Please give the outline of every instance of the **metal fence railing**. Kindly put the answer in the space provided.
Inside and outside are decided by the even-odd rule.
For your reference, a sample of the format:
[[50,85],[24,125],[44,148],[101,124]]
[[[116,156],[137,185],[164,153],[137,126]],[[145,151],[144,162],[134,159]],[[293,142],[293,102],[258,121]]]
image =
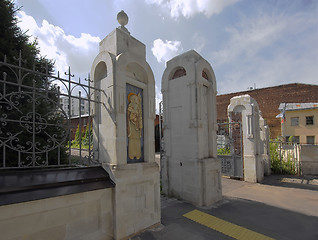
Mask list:
[[242,127],[241,122],[226,122],[224,123],[218,123],[217,136],[216,141],[217,139],[217,151],[218,157],[221,161],[221,171],[223,175],[231,176],[232,177],[243,178],[243,146],[242,131]]
[[[65,73],[66,77],[54,76],[49,73],[48,66],[45,66],[41,69],[30,69],[23,67],[23,61],[20,53],[17,64],[8,63],[5,58],[0,63],[0,169],[48,167],[85,165],[94,165],[98,164],[96,156],[98,153],[98,144],[93,145],[92,134],[92,119],[95,117],[92,110],[98,104],[102,104],[99,102],[101,91],[93,86],[89,77],[83,81],[79,80],[75,81],[70,69]],[[77,112],[76,124],[74,127],[74,112]]]
[[299,144],[295,143],[278,141],[270,141],[270,150],[271,168],[274,173],[291,174],[300,174],[301,172],[300,165],[299,148]]

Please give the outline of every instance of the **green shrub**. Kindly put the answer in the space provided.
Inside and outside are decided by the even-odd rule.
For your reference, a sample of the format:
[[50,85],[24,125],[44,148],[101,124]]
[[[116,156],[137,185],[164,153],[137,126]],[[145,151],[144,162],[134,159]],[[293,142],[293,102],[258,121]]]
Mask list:
[[230,149],[229,147],[225,147],[217,149],[217,151],[218,155],[230,155],[231,154]]
[[[271,168],[272,172],[278,174],[285,174],[294,175],[298,173],[298,170],[296,165],[292,159],[293,158],[291,153],[284,154],[286,150],[282,149],[280,150],[281,143],[277,141],[271,141],[270,144],[270,150]],[[286,160],[286,156],[284,160],[284,155],[288,155]]]
[[[91,145],[91,149],[93,144],[92,139],[92,127],[91,125],[87,125],[84,133],[84,131],[81,132],[80,130],[80,126],[78,124],[77,129],[75,135],[75,139],[71,141],[71,148],[80,148],[80,144],[82,149],[89,149],[89,142]],[[88,139],[91,138],[91,141]]]

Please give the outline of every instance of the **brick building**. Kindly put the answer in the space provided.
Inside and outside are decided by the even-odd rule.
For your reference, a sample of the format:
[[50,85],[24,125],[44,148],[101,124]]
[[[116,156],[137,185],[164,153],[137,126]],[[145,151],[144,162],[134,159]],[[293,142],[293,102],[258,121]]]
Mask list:
[[227,121],[227,108],[229,104],[232,97],[241,95],[248,94],[252,97],[257,101],[263,116],[267,123],[270,128],[270,133],[272,140],[281,134],[281,124],[280,120],[275,117],[281,112],[278,110],[280,103],[295,103],[318,102],[318,85],[303,84],[295,83],[291,84],[282,85],[271,87],[251,90],[227,94],[217,96],[217,118],[218,122],[223,122]]
[[[71,117],[71,126],[70,128],[71,140],[74,140],[75,138],[76,131],[79,124],[80,124],[80,120],[79,116],[73,116],[75,117]],[[85,133],[86,129],[88,123],[92,124],[92,120],[92,116],[90,116],[87,114],[81,116],[81,120],[82,134]],[[91,124],[91,129],[92,127],[92,125]]]

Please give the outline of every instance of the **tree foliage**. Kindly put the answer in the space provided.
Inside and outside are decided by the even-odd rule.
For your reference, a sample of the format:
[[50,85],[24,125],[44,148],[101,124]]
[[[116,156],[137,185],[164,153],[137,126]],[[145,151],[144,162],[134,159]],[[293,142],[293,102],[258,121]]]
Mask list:
[[295,161],[293,159],[293,153],[290,149],[284,149],[283,145],[284,144],[277,139],[274,141],[270,141],[270,153],[271,165],[271,169],[274,174],[286,174],[293,175],[298,173],[299,171]]
[[[17,165],[17,149],[26,152],[19,157],[26,159],[31,157],[24,149],[35,144],[44,152],[48,145],[52,146],[56,142],[61,142],[65,137],[65,130],[62,125],[63,117],[57,112],[58,91],[55,85],[51,84],[48,77],[54,70],[54,62],[40,55],[40,50],[36,40],[30,41],[31,37],[21,30],[18,26],[18,20],[16,15],[19,10],[11,0],[0,0],[0,58],[3,62],[6,57],[6,62],[11,64],[18,65],[20,61],[22,67],[25,69],[35,70],[37,72],[25,71],[19,70],[23,77],[17,76],[13,70],[3,65],[0,68],[1,79],[5,79],[9,84],[0,83],[0,93],[5,92],[2,98],[13,103],[17,103],[19,110],[25,114],[36,111],[37,117],[40,116],[42,121],[46,122],[45,130],[36,135],[36,140],[32,135],[31,130],[21,124],[21,120],[28,121],[34,120],[35,116],[31,117],[25,116],[22,119],[17,110],[11,108],[4,104],[0,106],[2,115],[9,119],[16,119],[20,123],[9,121],[5,122],[5,128],[6,132],[0,130],[1,140],[18,128],[20,132],[18,138],[10,143],[14,147],[5,149],[6,153],[7,166],[12,167]],[[62,164],[67,155],[63,146],[59,149],[56,148],[48,154],[49,164],[57,164],[57,156],[59,153]],[[32,95],[27,92],[32,92],[34,88],[37,95],[36,100],[32,99]],[[4,149],[0,148],[0,155],[3,156]],[[46,152],[40,158],[47,159]],[[36,143],[32,143],[32,136]],[[53,127],[58,124],[62,127]],[[45,160],[41,160],[41,165]],[[18,92],[22,94],[14,94]],[[25,144],[23,149],[22,144]],[[40,74],[45,73],[46,75]]]
[[18,20],[16,14],[20,9],[15,6],[13,1],[9,0],[0,0],[0,56],[3,60],[5,54],[8,62],[14,62],[19,55],[20,51],[22,56],[25,61],[24,67],[32,69],[35,64],[35,69],[42,68],[48,63],[50,73],[52,72],[54,63],[52,60],[47,59],[39,54],[40,52],[37,41],[35,39],[32,43],[30,40],[30,36],[27,35],[27,32],[23,32],[18,26]]
[[81,148],[88,149],[90,144],[92,147],[93,142],[92,141],[92,124],[90,123],[89,122],[86,126],[85,130],[80,130],[80,126],[78,123],[77,128],[75,134],[74,140],[72,142],[72,147],[75,148],[79,148],[81,144]]

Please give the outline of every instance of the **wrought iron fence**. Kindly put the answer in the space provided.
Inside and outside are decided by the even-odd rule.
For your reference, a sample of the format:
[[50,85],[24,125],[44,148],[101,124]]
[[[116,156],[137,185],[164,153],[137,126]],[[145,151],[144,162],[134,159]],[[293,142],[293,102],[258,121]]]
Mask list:
[[234,177],[243,178],[243,150],[242,129],[241,122],[226,122],[224,123],[218,123],[217,138],[217,149],[218,157],[221,161],[221,171],[223,175]]
[[218,155],[242,155],[243,150],[242,139],[242,129],[241,122],[234,122],[228,123],[224,122],[226,123],[219,123],[217,124],[218,128],[217,133],[217,145]]
[[[56,77],[49,73],[48,65],[40,69],[29,69],[24,67],[21,55],[16,59],[17,64],[8,63],[5,58],[0,64],[0,169],[50,167],[88,165],[94,165],[99,164],[97,155],[98,153],[98,144],[93,145],[92,130],[93,109],[97,104],[101,104],[99,100],[100,98],[101,90],[91,85],[92,82],[89,77],[83,81],[79,80],[75,81],[70,69],[65,74],[67,78],[61,78],[58,72]],[[72,116],[73,110],[77,108],[76,104],[78,104],[77,126],[73,126],[74,116]],[[83,112],[83,105],[87,107],[86,112]],[[77,130],[77,135],[73,133]]]

